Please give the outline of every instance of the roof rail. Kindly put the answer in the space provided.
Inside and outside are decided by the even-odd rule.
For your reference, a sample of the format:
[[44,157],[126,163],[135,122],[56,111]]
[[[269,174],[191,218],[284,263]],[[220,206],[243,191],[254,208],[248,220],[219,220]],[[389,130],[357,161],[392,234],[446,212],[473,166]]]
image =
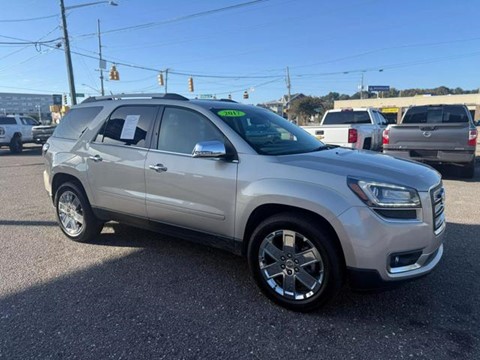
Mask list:
[[231,99],[226,99],[224,98],[220,99],[216,99],[210,98],[212,99],[206,98],[204,99],[196,99],[194,100],[209,101],[218,101],[225,102],[236,103],[238,102]]
[[89,97],[81,103],[88,103],[98,101],[108,100],[131,99],[164,99],[177,100],[188,101],[189,99],[181,95],[174,93],[167,93],[163,94],[155,93],[142,93],[138,94],[119,94],[103,96],[99,96]]

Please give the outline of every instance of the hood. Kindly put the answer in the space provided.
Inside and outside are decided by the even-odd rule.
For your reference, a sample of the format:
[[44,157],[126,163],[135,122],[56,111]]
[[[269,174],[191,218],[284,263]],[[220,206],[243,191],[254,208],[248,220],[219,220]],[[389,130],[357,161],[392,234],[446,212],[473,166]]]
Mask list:
[[391,156],[369,151],[354,150],[343,148],[335,148],[306,154],[290,155],[279,157],[279,162],[291,166],[300,167],[343,176],[347,176],[399,185],[406,186],[422,191],[427,191],[441,181],[441,175],[435,170],[429,166],[412,161],[395,158]]

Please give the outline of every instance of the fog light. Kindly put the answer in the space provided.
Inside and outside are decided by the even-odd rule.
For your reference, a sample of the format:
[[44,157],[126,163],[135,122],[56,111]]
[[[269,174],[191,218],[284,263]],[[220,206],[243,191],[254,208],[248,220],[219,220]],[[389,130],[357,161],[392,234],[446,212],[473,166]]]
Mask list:
[[390,268],[395,268],[407,266],[415,264],[421,255],[423,253],[420,251],[416,251],[414,252],[406,253],[402,253],[392,254],[390,257]]

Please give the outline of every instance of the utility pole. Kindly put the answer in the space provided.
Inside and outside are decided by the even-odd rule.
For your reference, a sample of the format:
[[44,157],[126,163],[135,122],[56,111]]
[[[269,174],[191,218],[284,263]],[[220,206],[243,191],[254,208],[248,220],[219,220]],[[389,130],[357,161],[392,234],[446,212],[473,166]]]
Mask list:
[[68,35],[66,18],[65,11],[64,0],[60,0],[60,7],[61,13],[62,23],[64,38],[64,46],[66,61],[68,77],[70,91],[71,103],[72,105],[76,105],[76,94],[74,80],[73,70],[71,57],[69,39]]
[[291,84],[289,71],[289,67],[287,65],[286,70],[286,77],[287,95],[288,93],[286,108],[287,106],[287,117],[289,121],[291,117],[290,111],[291,91]]
[[102,57],[102,53],[101,36],[100,25],[100,21],[101,20],[97,19],[98,40],[99,52],[99,67],[100,75],[101,91],[101,95],[103,96],[105,95],[104,88],[104,80],[103,71],[106,67],[104,61]]
[[168,73],[169,69],[167,68],[165,71],[165,94],[167,93],[168,81]]

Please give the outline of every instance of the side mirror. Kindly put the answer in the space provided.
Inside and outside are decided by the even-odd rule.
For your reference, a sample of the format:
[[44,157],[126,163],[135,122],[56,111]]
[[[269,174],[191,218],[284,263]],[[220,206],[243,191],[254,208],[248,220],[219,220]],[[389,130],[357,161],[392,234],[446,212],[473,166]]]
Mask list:
[[478,121],[474,122],[475,126],[480,126],[480,120],[476,120]]
[[222,157],[226,155],[226,149],[224,144],[220,141],[214,140],[216,141],[206,141],[197,143],[194,148],[192,152],[192,157],[197,158],[217,158]]

